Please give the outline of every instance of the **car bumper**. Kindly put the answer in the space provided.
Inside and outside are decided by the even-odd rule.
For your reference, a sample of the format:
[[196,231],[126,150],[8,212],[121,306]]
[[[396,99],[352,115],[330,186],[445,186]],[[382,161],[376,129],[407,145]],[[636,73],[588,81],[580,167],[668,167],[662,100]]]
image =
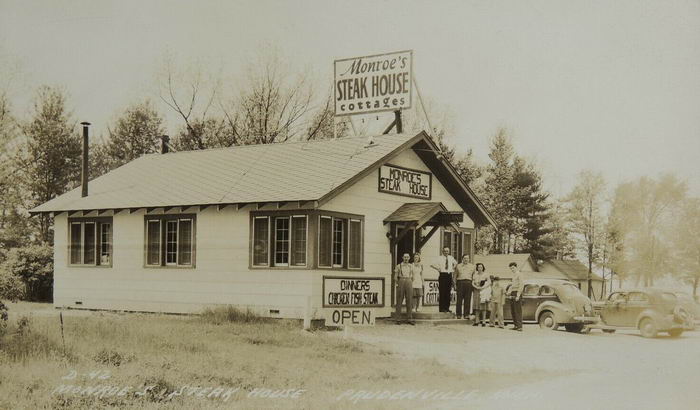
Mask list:
[[596,316],[574,316],[573,319],[574,320],[579,323],[590,324],[591,324],[599,322],[599,318]]

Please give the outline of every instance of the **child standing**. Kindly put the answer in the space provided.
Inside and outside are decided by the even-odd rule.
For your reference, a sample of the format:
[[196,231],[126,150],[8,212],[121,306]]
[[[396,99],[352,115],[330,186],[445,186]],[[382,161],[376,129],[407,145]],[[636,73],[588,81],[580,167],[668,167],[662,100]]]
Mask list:
[[488,312],[490,309],[490,303],[492,294],[491,285],[491,279],[487,276],[485,280],[481,282],[480,299],[480,322],[482,327],[485,327],[488,319]]
[[494,327],[497,321],[499,328],[504,328],[504,323],[503,308],[505,301],[505,288],[501,285],[499,276],[491,276],[491,300],[489,305],[490,307],[490,327]]
[[421,261],[421,257],[420,253],[415,253],[413,259],[413,281],[412,283],[415,312],[419,312],[419,305],[422,299],[424,290],[423,273],[423,265]]

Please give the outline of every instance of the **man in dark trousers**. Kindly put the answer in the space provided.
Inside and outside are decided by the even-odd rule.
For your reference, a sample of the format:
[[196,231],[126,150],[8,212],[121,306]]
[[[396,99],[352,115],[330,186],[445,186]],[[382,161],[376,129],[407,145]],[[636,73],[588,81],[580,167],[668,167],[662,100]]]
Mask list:
[[513,274],[513,278],[508,290],[510,297],[511,313],[514,324],[513,330],[522,331],[522,295],[524,287],[523,275],[516,262],[512,262],[508,265]]
[[396,313],[397,323],[401,323],[401,313],[403,300],[405,299],[408,322],[406,323],[413,324],[412,315],[412,301],[413,295],[412,291],[413,273],[413,266],[410,262],[410,255],[406,252],[402,257],[402,263],[395,266],[394,277],[397,288]]
[[471,303],[471,298],[473,289],[472,282],[475,269],[475,265],[470,262],[470,256],[466,253],[462,258],[462,262],[455,267],[454,274],[454,281],[453,286],[455,287],[457,295],[456,308],[456,312],[457,318],[469,318]]
[[443,250],[439,265],[431,265],[431,267],[439,272],[439,312],[449,312],[451,292],[452,285],[454,280],[453,278],[453,274],[457,261],[450,254],[450,247],[444,247]]

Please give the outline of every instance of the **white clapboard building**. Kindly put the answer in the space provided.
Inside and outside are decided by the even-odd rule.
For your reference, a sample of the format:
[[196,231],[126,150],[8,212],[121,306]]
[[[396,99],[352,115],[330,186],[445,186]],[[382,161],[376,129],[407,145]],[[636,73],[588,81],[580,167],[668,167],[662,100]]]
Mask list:
[[[379,317],[390,315],[393,295],[392,267],[402,253],[421,249],[426,266],[425,279],[437,279],[438,273],[428,267],[444,245],[452,247],[454,256],[472,252],[476,228],[494,222],[471,190],[463,183],[426,133],[416,135],[400,134],[306,142],[273,144],[145,155],[89,182],[86,197],[80,187],[33,209],[32,213],[51,213],[54,217],[54,303],[56,307],[180,313],[196,312],[213,305],[232,305],[253,310],[260,315],[301,319],[309,310],[314,318],[322,318],[324,306],[372,306]],[[436,294],[428,292],[425,305],[436,305]]]

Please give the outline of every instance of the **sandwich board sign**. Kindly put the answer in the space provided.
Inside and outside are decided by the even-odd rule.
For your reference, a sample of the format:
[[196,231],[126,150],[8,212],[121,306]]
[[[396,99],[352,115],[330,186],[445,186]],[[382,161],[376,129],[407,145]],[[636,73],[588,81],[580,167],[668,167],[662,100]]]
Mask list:
[[393,111],[410,108],[412,103],[412,49],[398,52],[334,60],[334,88],[335,116],[341,116],[386,111]]

